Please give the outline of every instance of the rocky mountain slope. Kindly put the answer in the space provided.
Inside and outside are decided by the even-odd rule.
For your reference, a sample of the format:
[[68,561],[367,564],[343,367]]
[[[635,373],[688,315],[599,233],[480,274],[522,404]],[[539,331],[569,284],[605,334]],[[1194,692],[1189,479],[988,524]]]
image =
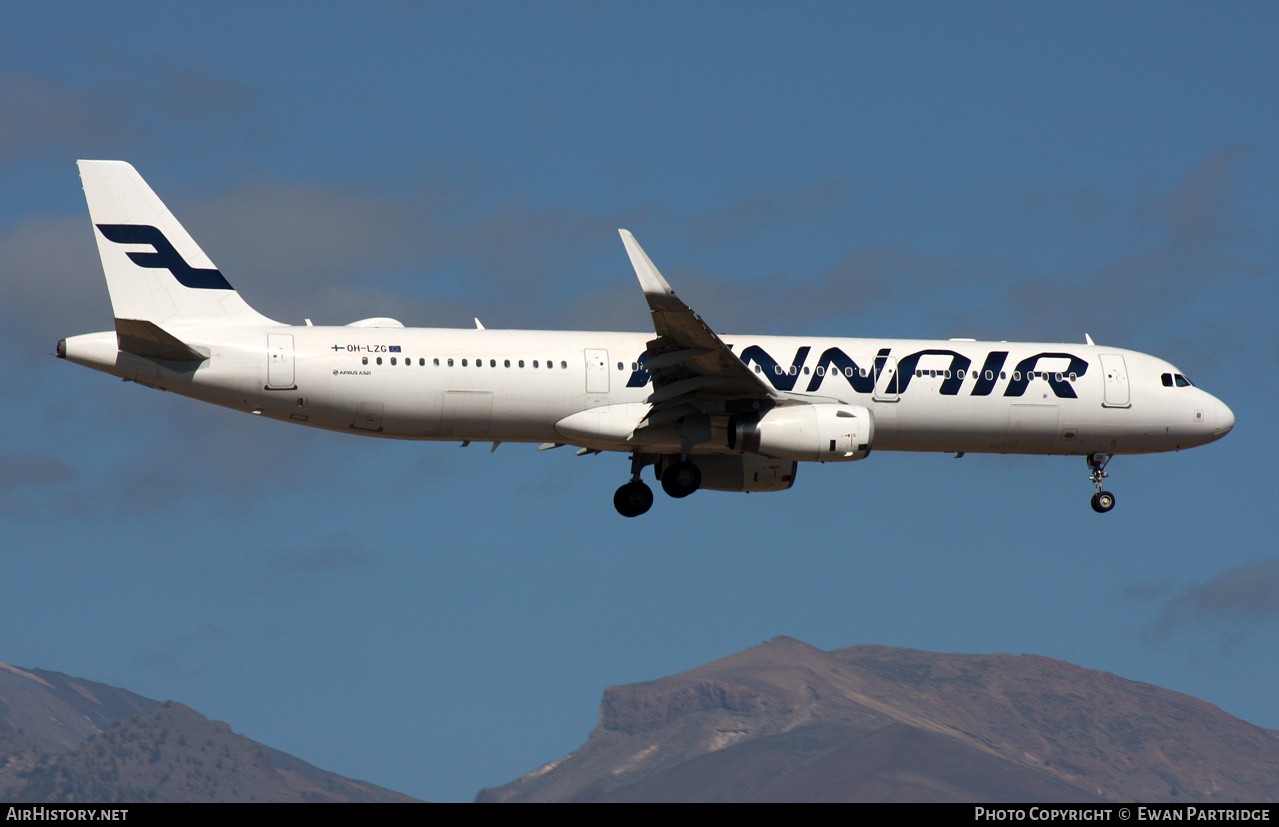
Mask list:
[[1027,655],[953,655],[866,645],[827,652],[793,639],[780,638],[666,679],[606,689],[597,727],[578,751],[504,786],[481,791],[479,801],[1273,801],[1279,797],[1279,733],[1255,727],[1195,698],[1047,658]]
[[233,733],[227,724],[208,719],[180,703],[155,701],[115,687],[43,670],[17,668],[0,663],[0,801],[57,802],[368,801],[411,801],[407,796],[321,770],[298,759]]

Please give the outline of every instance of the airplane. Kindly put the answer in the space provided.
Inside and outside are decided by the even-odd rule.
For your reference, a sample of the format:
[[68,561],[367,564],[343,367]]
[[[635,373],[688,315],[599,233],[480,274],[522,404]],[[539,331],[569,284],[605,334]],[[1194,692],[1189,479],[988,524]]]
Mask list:
[[618,452],[630,454],[630,480],[617,489],[613,506],[626,518],[647,513],[655,498],[640,474],[649,465],[669,496],[681,499],[700,489],[741,492],[781,491],[792,487],[799,462],[858,462],[876,451],[976,452],[1084,456],[1093,485],[1092,508],[1102,514],[1114,508],[1115,496],[1102,487],[1113,455],[1176,451],[1213,442],[1233,429],[1234,413],[1165,360],[1134,351],[1097,345],[1086,335],[1084,345],[998,342],[720,335],[678,297],[629,231],[619,232],[651,312],[653,333],[496,330],[408,328],[392,318],[368,318],[342,326],[287,325],[267,318],[249,306],[128,162],[81,160],[78,165],[115,318],[115,330],[63,338],[57,345],[57,357],[144,385],[271,419],[359,435],[414,440],[538,443],[541,450],[576,445],[578,455]]

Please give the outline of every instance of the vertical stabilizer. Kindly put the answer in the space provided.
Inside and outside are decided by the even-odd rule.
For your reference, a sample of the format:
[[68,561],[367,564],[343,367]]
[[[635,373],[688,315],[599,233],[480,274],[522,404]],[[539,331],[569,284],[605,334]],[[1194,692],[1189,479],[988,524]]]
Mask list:
[[249,307],[131,165],[122,161],[77,161],[116,320],[136,320],[166,327],[199,326],[261,326],[277,324]]

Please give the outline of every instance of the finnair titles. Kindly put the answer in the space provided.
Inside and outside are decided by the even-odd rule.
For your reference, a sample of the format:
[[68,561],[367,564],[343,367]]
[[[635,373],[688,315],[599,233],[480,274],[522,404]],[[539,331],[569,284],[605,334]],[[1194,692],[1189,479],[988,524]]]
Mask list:
[[269,320],[245,302],[129,163],[80,160],[79,168],[115,317],[115,330],[69,337],[57,343],[58,357],[145,385],[281,421],[361,435],[403,439],[536,443],[544,450],[571,444],[582,454],[612,451],[630,455],[630,477],[613,496],[617,512],[632,518],[650,510],[654,495],[640,473],[650,465],[666,494],[681,499],[700,489],[743,492],[786,490],[793,485],[799,462],[861,461],[875,450],[1079,455],[1086,458],[1096,512],[1108,512],[1116,500],[1102,485],[1111,456],[1180,450],[1216,441],[1233,428],[1233,412],[1164,359],[1088,341],[1084,345],[718,335],[677,296],[629,231],[619,232],[652,314],[652,333],[519,331],[409,328],[390,318],[364,319],[342,327],[292,326]]

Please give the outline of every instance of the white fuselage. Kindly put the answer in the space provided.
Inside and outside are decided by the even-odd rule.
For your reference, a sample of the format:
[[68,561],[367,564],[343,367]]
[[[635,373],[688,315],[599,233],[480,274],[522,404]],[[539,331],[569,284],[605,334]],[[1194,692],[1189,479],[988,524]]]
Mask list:
[[[147,385],[279,420],[365,435],[407,439],[566,443],[592,449],[659,452],[680,450],[678,432],[658,427],[634,433],[654,389],[640,361],[652,334],[635,333],[425,329],[394,327],[232,327],[172,329],[173,333],[209,357],[197,364],[165,362],[118,351],[116,333],[87,334],[66,339],[66,359]],[[1180,373],[1164,360],[1132,351],[1091,345],[959,341],[839,339],[724,335],[722,340],[774,389],[792,399],[862,405],[873,413],[876,450],[1050,454],[1143,453],[1178,450],[1215,441],[1233,427],[1233,413],[1215,397],[1186,383],[1167,386],[1163,376]],[[692,448],[695,454],[733,452],[718,430],[715,437]]]
[[251,309],[130,163],[82,159],[78,164],[115,320],[115,331],[60,340],[58,356],[138,383],[283,421],[344,432],[403,439],[542,443],[630,453],[631,479],[614,494],[614,507],[625,517],[647,513],[654,499],[639,473],[651,464],[666,493],[677,500],[702,488],[725,491],[780,491],[792,487],[799,461],[857,461],[878,450],[1086,455],[1095,492],[1091,506],[1103,513],[1114,507],[1114,496],[1101,487],[1111,455],[1180,450],[1216,440],[1233,428],[1233,413],[1161,359],[1117,348],[1006,342],[879,340],[719,335],[677,295],[629,230],[618,230],[651,314],[653,333],[508,331],[411,329],[390,318],[367,319],[341,327],[287,326]]

